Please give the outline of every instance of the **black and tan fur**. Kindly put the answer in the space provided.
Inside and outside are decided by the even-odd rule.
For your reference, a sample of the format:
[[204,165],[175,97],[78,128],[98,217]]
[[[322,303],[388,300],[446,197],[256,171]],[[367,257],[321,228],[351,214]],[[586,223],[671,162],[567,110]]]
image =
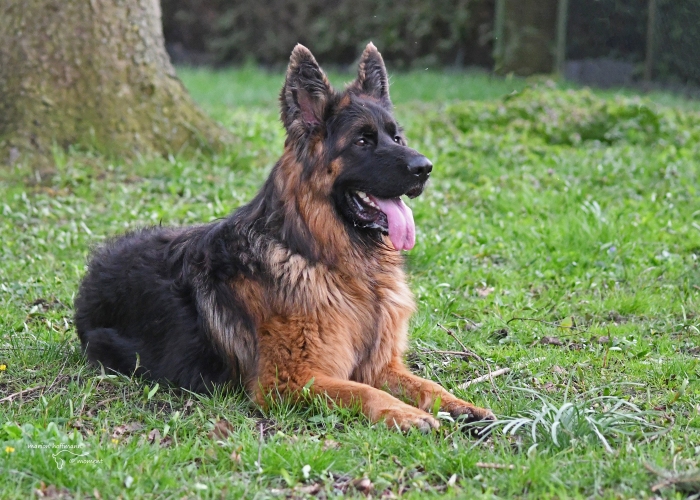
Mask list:
[[201,392],[221,383],[242,386],[260,404],[272,389],[292,396],[305,386],[340,405],[359,404],[372,421],[385,421],[404,430],[414,426],[424,430],[439,427],[428,411],[439,397],[442,410],[476,419],[493,418],[490,412],[454,397],[437,384],[411,374],[403,363],[409,319],[414,310],[414,300],[406,284],[402,258],[387,235],[387,217],[356,200],[358,191],[383,199],[420,195],[432,167],[427,159],[409,147],[393,117],[385,67],[378,50],[370,43],[362,55],[357,80],[340,93],[333,90],[311,53],[300,44],[294,49],[281,95],[281,117],[287,132],[284,153],[255,199],[223,220],[195,227],[142,229],[113,240],[95,251],[75,303],[78,334],[89,360],[126,374],[133,372]]

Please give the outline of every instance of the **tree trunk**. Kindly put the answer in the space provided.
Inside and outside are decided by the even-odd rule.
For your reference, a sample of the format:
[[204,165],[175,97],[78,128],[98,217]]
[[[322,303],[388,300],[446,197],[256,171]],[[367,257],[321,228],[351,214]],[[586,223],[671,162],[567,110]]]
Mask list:
[[496,71],[501,74],[513,73],[523,76],[527,76],[538,73],[550,73],[554,71],[555,56],[555,40],[558,0],[502,0],[504,5],[502,33],[503,37],[501,53],[496,55]]
[[0,4],[0,165],[14,162],[26,154],[31,158],[50,158],[53,145],[65,148],[71,144],[109,154],[160,153],[177,152],[184,148],[216,146],[228,139],[228,134],[209,118],[195,105],[178,79],[166,53],[162,34],[160,5],[158,0],[3,0]]

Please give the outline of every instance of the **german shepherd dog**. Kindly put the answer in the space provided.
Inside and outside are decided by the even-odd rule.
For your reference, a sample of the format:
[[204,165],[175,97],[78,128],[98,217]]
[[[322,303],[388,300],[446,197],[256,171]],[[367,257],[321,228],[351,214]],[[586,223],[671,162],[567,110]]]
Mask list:
[[224,219],[200,226],[180,228],[155,227],[136,231],[111,241],[94,252],[75,302],[77,331],[88,360],[116,371],[161,380],[195,391],[206,391],[221,383],[244,388],[260,405],[273,390],[301,401],[304,387],[340,406],[358,405],[369,419],[405,430],[414,427],[425,431],[440,426],[429,412],[437,400],[442,410],[469,420],[493,419],[492,413],[455,397],[439,385],[411,374],[404,364],[409,319],[415,304],[406,283],[400,251],[414,247],[415,227],[411,211],[400,196],[416,197],[422,192],[432,170],[431,161],[407,146],[402,130],[393,117],[386,70],[381,55],[371,42],[361,57],[357,79],[340,92],[334,90],[309,50],[299,44],[294,48],[280,97],[281,118],[287,133],[283,154],[255,199]]

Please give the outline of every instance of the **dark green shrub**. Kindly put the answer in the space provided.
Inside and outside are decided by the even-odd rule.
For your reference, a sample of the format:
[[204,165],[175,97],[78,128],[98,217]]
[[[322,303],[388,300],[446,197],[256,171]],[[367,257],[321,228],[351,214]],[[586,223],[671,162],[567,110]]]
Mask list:
[[617,97],[613,99],[604,99],[587,90],[571,90],[565,91],[535,87],[494,102],[460,102],[447,108],[447,119],[464,133],[477,128],[486,128],[506,134],[523,134],[550,144],[575,145],[585,141],[596,141],[609,144],[620,142],[635,144],[650,144],[663,141],[681,146],[691,140],[700,140],[700,131],[689,135],[688,130],[700,130],[700,115],[684,113],[672,108],[659,108],[648,102],[638,98]]
[[[351,0],[162,0],[164,32],[170,51],[177,62],[221,64],[240,63],[250,60],[267,65],[284,66],[294,45],[298,42],[308,46],[323,64],[349,65],[356,59],[368,40],[374,41],[393,70],[398,68],[475,65],[493,68],[493,29],[495,0],[406,0],[402,2]],[[646,52],[646,36],[648,16],[648,2],[639,0],[579,0],[569,2],[567,59],[609,58],[638,64],[640,76]],[[658,80],[700,84],[700,0],[657,0],[654,77]]]
[[491,61],[491,25],[494,0],[407,0],[403,2],[356,0],[341,0],[334,2],[323,0],[248,0],[233,2],[221,0],[162,0],[164,31],[168,43],[179,43],[190,51],[206,53],[216,63],[253,61],[270,65],[285,64],[294,45],[298,42],[308,46],[320,61],[344,65],[354,62],[368,41],[373,41],[380,49],[386,61],[396,68],[444,65],[489,65]]

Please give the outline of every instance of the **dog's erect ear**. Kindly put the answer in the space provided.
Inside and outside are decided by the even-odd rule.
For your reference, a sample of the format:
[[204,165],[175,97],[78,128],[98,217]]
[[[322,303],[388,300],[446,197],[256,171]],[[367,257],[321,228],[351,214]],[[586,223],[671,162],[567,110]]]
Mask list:
[[349,89],[352,93],[369,95],[379,100],[387,106],[391,106],[389,94],[389,86],[387,72],[381,54],[371,41],[366,47],[362,55],[359,63],[357,80],[350,85]]
[[312,128],[318,125],[323,121],[324,109],[332,94],[332,89],[326,76],[309,50],[301,44],[297,44],[291,55],[285,82],[280,95],[281,109],[281,119],[287,129],[298,119],[306,128]]

